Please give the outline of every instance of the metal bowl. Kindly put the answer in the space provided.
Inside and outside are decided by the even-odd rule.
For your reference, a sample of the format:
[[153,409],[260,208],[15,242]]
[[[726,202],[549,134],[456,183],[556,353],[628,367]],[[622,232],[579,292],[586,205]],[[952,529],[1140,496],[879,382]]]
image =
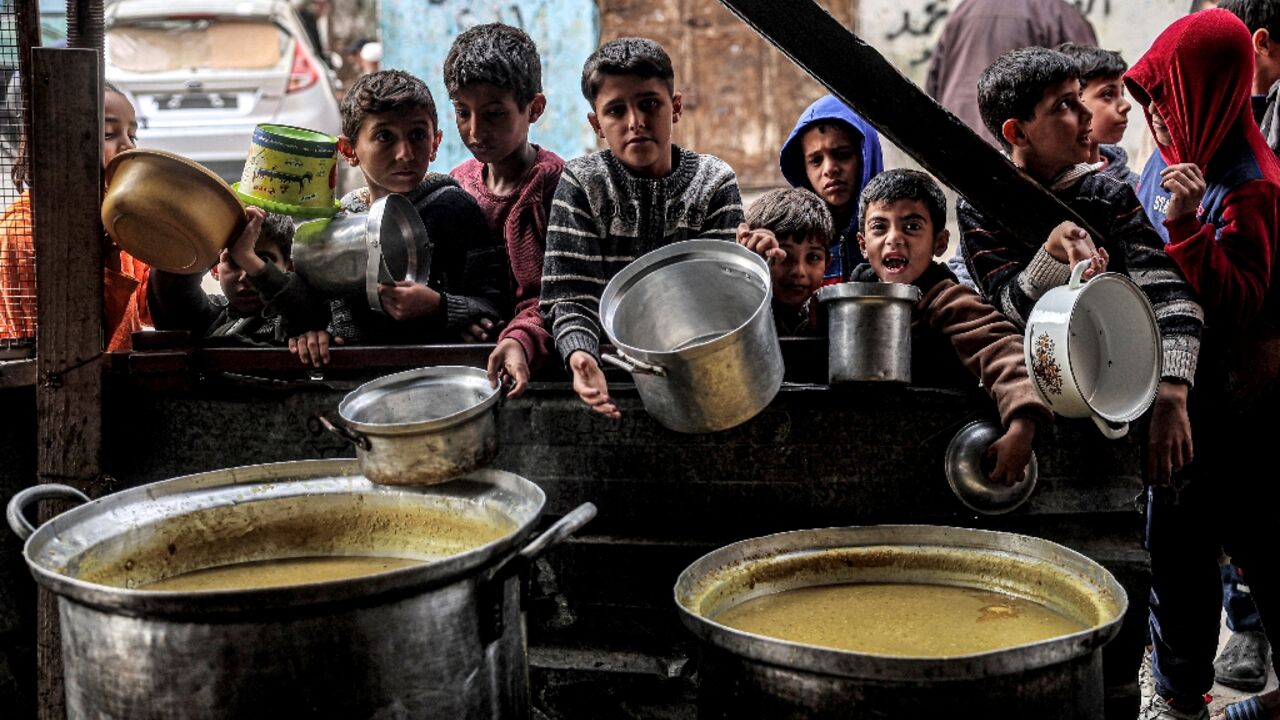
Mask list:
[[1033,452],[1024,472],[1024,479],[1011,487],[995,483],[989,478],[989,468],[984,467],[985,452],[1003,433],[1001,426],[993,421],[974,421],[960,429],[949,443],[945,458],[945,470],[948,483],[956,496],[965,506],[978,513],[991,515],[1007,513],[1021,506],[1034,491],[1038,475],[1037,460]]

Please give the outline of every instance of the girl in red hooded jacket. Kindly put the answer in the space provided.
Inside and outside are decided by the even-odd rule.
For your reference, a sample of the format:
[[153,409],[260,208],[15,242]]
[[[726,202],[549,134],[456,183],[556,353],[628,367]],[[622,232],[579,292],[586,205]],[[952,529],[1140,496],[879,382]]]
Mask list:
[[[1276,373],[1252,374],[1251,402],[1243,402],[1237,367],[1274,368],[1280,360],[1277,344],[1242,341],[1268,334],[1269,298],[1280,228],[1280,165],[1259,132],[1250,111],[1253,52],[1250,33],[1234,14],[1212,9],[1184,17],[1165,30],[1125,77],[1130,93],[1145,109],[1160,150],[1146,164],[1137,193],[1155,228],[1165,237],[1167,251],[1201,298],[1206,318],[1199,365],[1190,405],[1195,460],[1174,477],[1172,485],[1148,488],[1147,542],[1152,564],[1150,627],[1156,693],[1139,717],[1146,719],[1208,718],[1203,696],[1213,686],[1221,602],[1218,557],[1223,548],[1243,571],[1266,627],[1280,628],[1280,572],[1273,548],[1280,529],[1277,512],[1269,502],[1271,481],[1256,473],[1279,434],[1272,400]],[[1280,639],[1272,628],[1267,634],[1273,645]]]

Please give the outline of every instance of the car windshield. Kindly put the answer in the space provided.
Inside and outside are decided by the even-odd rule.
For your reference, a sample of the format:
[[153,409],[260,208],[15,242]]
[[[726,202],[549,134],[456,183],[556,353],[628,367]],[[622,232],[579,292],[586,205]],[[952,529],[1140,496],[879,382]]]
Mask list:
[[213,18],[168,18],[115,24],[108,31],[106,37],[107,62],[116,68],[135,73],[154,73],[195,68],[214,69],[271,69],[279,64],[290,43],[290,37],[273,23],[266,19],[248,20]]

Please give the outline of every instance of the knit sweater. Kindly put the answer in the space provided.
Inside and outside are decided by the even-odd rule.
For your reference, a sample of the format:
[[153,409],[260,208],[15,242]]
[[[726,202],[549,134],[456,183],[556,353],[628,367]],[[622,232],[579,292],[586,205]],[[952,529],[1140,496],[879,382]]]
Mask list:
[[[1045,425],[1052,423],[1052,412],[1037,393],[1028,376],[1024,359],[1022,333],[1003,315],[979,296],[973,289],[959,283],[945,265],[935,262],[913,283],[923,294],[912,310],[913,381],[918,382],[916,357],[938,364],[938,352],[944,344],[948,345],[959,362],[969,373],[982,381],[982,385],[996,403],[1003,424],[1006,429],[1014,418],[1027,417]],[[871,282],[879,281],[867,263],[854,269],[850,281]]]
[[[331,333],[351,343],[378,344],[403,344],[460,342],[464,329],[484,318],[499,319],[509,316],[509,295],[501,249],[492,236],[476,202],[452,177],[430,172],[418,187],[404,195],[416,207],[432,244],[430,274],[426,285],[441,294],[441,313],[427,317],[398,321],[370,310],[363,294],[333,301]],[[366,187],[347,194],[342,200],[342,207],[349,212],[367,212],[372,202]]]
[[485,182],[485,164],[474,159],[468,160],[453,169],[451,174],[477,201],[493,236],[504,241],[514,287],[515,316],[499,335],[498,340],[513,339],[520,344],[531,368],[538,368],[550,354],[551,338],[540,309],[541,283],[548,222],[551,206],[564,164],[563,160],[553,152],[535,145],[536,153],[534,162],[522,179],[518,188],[507,195],[497,195],[491,192]]
[[718,158],[673,146],[673,171],[663,179],[647,179],[634,176],[608,149],[567,162],[555,195],[550,216],[542,288],[542,308],[550,323],[558,352],[566,361],[575,350],[585,350],[598,359],[600,339],[599,299],[609,280],[639,256],[674,242],[695,238],[733,240],[744,215],[734,170]]
[[[1094,171],[1063,187],[1050,186],[1053,193],[1103,236],[1092,238],[1095,244],[1109,252],[1108,270],[1127,275],[1141,288],[1154,309],[1161,334],[1164,377],[1191,383],[1194,377],[1204,316],[1195,294],[1172,259],[1163,251],[1163,242],[1147,218],[1131,187],[1109,176]],[[1022,329],[1034,305],[1047,290],[1067,283],[1072,268],[1051,256],[1043,247],[1044,240],[1015,238],[988,221],[962,197],[956,205],[964,252],[970,272],[985,298]]]

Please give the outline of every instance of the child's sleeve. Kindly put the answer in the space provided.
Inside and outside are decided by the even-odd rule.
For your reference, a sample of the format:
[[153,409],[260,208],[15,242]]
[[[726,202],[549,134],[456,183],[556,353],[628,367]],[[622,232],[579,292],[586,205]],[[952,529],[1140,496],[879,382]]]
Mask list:
[[1154,310],[1161,335],[1163,365],[1162,378],[1176,380],[1191,385],[1195,376],[1204,318],[1204,314],[1194,290],[1186,281],[1177,264],[1166,251],[1162,239],[1152,225],[1132,189],[1122,183],[1116,183],[1121,193],[1117,206],[1120,210],[1112,223],[1108,247],[1122,249],[1130,277],[1146,295]]
[[530,368],[536,370],[543,364],[550,353],[553,342],[541,311],[541,281],[546,244],[546,230],[559,175],[558,171],[552,175],[541,175],[535,201],[523,211],[530,214],[529,221],[520,223],[521,233],[528,233],[520,244],[512,244],[509,254],[513,274],[518,278],[525,277],[536,278],[536,281],[526,282],[523,295],[518,297],[513,319],[499,336],[499,342],[509,338],[521,344]]
[[1165,223],[1171,242],[1164,248],[1182,271],[1189,285],[1198,293],[1206,311],[1216,320],[1228,322],[1238,328],[1246,328],[1261,312],[1269,286],[1276,234],[1280,229],[1280,190],[1271,182],[1258,180],[1245,183],[1232,190],[1224,199],[1221,227],[1199,222],[1193,213]]
[[456,191],[443,194],[437,202],[448,203],[442,211],[434,214],[435,223],[428,228],[429,236],[454,238],[462,244],[461,267],[445,268],[448,273],[448,291],[441,293],[445,309],[445,326],[450,330],[460,332],[484,318],[495,320],[510,317],[510,300],[508,274],[501,247],[490,231],[479,206],[469,194],[459,187]]
[[696,236],[702,238],[735,240],[738,225],[744,221],[744,212],[736,175],[730,167],[721,161],[717,163],[717,171],[712,177],[712,189],[708,199],[706,213],[702,226]]
[[600,295],[608,281],[601,251],[602,236],[581,181],[566,167],[558,184],[549,219],[541,292],[541,306],[549,324],[556,348],[566,363],[573,352],[583,349],[599,361],[600,328],[598,317]]
[[1014,417],[1030,417],[1043,425],[1052,424],[1052,412],[1038,395],[1027,373],[1021,332],[1003,315],[968,287],[955,283],[943,289],[925,310],[930,327],[949,339],[963,365],[980,380],[997,405],[1003,426],[1007,428]]
[[1066,283],[1070,276],[1070,267],[1050,256],[1041,243],[1036,250],[987,223],[986,219],[961,197],[957,204],[957,213],[961,234],[961,241],[969,273],[982,295],[1020,329],[1025,327],[1027,318],[1035,304],[1049,289]]
[[310,331],[327,330],[331,319],[330,303],[320,295],[297,273],[283,271],[272,263],[267,263],[263,272],[257,276],[248,276],[249,281],[270,310],[281,317],[281,331],[288,337],[296,337]]
[[146,302],[156,330],[185,330],[191,332],[195,338],[203,338],[211,331],[223,312],[201,288],[203,274],[174,274],[151,267],[146,290]]

